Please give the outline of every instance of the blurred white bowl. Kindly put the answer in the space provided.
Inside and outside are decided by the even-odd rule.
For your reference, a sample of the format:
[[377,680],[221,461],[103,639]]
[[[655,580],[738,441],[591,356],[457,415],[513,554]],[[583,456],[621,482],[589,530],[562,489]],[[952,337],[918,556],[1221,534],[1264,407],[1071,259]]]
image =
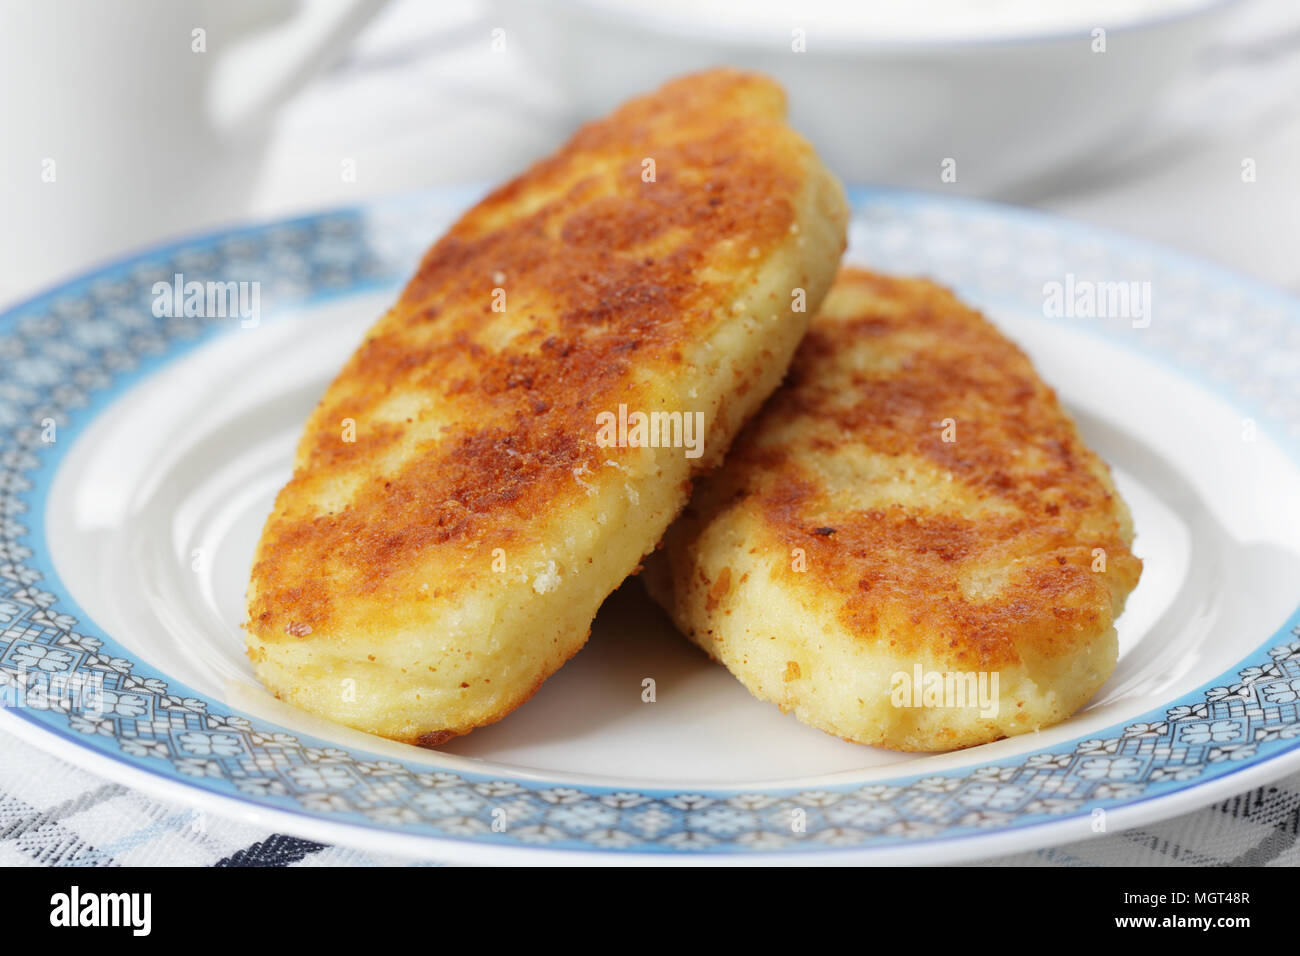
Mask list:
[[[759,69],[780,79],[788,91],[794,120],[845,180],[916,187],[939,186],[945,160],[955,160],[956,180],[945,188],[986,195],[1029,191],[1124,146],[1125,139],[1206,44],[1235,0],[1092,0],[1053,4],[1044,0],[937,0],[866,4],[761,1],[744,5],[715,0],[664,0],[636,6],[611,0],[557,0],[502,8],[515,35],[545,73],[560,84],[583,115],[593,116],[673,75],[721,63]],[[1096,28],[1105,29],[1105,52],[1094,52]],[[797,30],[803,30],[806,52],[796,52]]]

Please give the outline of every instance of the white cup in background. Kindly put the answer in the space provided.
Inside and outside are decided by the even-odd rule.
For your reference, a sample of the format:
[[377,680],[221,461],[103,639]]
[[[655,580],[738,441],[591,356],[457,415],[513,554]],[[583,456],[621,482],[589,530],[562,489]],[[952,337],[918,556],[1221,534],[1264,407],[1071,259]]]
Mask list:
[[0,211],[0,290],[30,292],[58,277],[167,235],[238,218],[254,185],[274,107],[344,46],[384,0],[330,0],[325,4],[299,4],[289,0],[51,0],[0,0]]

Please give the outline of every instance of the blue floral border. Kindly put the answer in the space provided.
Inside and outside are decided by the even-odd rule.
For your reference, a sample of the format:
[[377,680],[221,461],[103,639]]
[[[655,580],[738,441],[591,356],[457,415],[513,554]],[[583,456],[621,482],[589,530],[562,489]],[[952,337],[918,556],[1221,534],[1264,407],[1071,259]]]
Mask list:
[[[1076,817],[1181,790],[1295,748],[1300,731],[1300,639],[1300,613],[1266,644],[1208,686],[1134,722],[1047,751],[941,774],[805,791],[679,793],[565,786],[440,771],[348,751],[264,724],[173,684],[96,629],[63,590],[48,558],[42,522],[48,487],[64,451],[97,413],[134,382],[226,328],[221,320],[157,319],[149,309],[152,284],[178,273],[259,280],[266,313],[394,283],[412,267],[434,223],[449,220],[470,194],[442,192],[211,236],[141,254],[31,300],[0,317],[0,663],[0,701],[23,694],[27,705],[12,714],[139,768],[258,805],[410,834],[504,845],[651,852],[783,851],[928,842]],[[1094,230],[988,204],[884,191],[857,191],[850,255],[889,270],[935,275],[979,301],[1040,302],[1042,275],[1116,276],[1126,269],[1154,277],[1167,295],[1145,345],[1225,393],[1296,450],[1297,391],[1286,364],[1266,360],[1280,339],[1300,331],[1296,303],[1210,267]],[[101,689],[102,713],[87,713],[64,698],[41,699],[38,686],[55,679],[92,681]],[[1236,337],[1256,351],[1240,356],[1199,326],[1207,309],[1233,315]],[[59,430],[57,443],[42,441],[50,421]],[[1035,252],[1007,262],[1006,250]]]

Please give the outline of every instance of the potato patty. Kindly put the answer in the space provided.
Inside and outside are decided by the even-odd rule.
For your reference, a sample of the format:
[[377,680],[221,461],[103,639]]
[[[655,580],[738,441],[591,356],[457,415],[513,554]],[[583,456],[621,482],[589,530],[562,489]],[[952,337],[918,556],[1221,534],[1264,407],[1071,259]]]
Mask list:
[[1081,708],[1113,671],[1118,653],[1114,621],[1139,578],[1142,563],[1131,553],[1132,522],[1104,463],[1082,443],[1074,425],[1022,352],[972,309],[935,284],[844,269],[814,322],[782,387],[738,439],[721,470],[700,483],[686,511],[645,566],[646,586],[689,637],[726,666],[755,694],[814,726],[851,741],[901,750],[938,750],[969,746],[1055,724]]
[[719,461],[739,428],[776,386],[835,274],[848,214],[841,187],[806,142],[784,123],[784,93],[762,76],[720,69],[680,79],[579,130],[560,151],[486,197],[431,248],[396,304],[371,330],[313,412],[297,452],[293,477],[277,498],[256,551],[248,598],[248,652],[260,680],[282,699],[338,722],[391,738],[430,746],[510,713],[585,642],[599,604],[636,566],[685,503],[692,474]]

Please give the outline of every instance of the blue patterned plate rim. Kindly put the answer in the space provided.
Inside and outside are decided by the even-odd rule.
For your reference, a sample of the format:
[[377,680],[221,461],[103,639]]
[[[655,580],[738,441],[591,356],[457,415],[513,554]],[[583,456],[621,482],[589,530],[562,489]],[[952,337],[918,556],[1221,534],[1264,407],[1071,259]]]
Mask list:
[[[48,675],[102,675],[112,716],[91,720],[59,704],[0,709],[4,727],[74,762],[168,797],[317,838],[448,860],[586,859],[640,861],[723,858],[735,861],[806,858],[919,861],[960,858],[1091,835],[1098,810],[1128,827],[1280,776],[1300,763],[1300,607],[1271,638],[1202,687],[1137,717],[1046,750],[932,774],[901,774],[883,781],[804,788],[755,785],[693,790],[577,785],[413,766],[268,725],[167,679],[99,630],[69,596],[51,563],[43,523],[49,486],[67,449],[100,411],[141,379],[224,331],[217,326],[197,330],[192,320],[140,320],[141,291],[172,274],[175,258],[217,250],[249,257],[273,247],[311,279],[286,283],[272,313],[395,286],[413,267],[424,244],[387,253],[376,250],[366,228],[383,216],[454,213],[482,191],[469,187],[439,190],[175,240],[112,262],[16,305],[0,316],[0,356],[8,372],[0,385],[0,695],[31,665]],[[1280,291],[1177,251],[1042,213],[978,200],[886,189],[851,188],[855,216],[900,215],[906,220],[933,212],[1125,252],[1300,323],[1300,303]],[[1299,463],[1300,440],[1265,413],[1259,423]],[[1246,409],[1255,405],[1181,361],[1174,366]],[[60,422],[60,442],[43,446],[35,424],[48,417]],[[505,831],[495,830],[493,810],[505,812]],[[797,812],[806,824],[800,832],[789,825]]]

